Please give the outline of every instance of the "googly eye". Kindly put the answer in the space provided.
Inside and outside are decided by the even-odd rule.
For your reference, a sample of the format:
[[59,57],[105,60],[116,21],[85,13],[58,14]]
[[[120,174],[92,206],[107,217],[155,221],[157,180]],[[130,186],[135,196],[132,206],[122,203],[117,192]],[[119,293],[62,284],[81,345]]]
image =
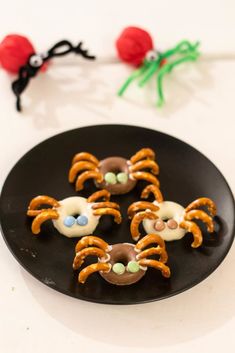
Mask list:
[[41,56],[39,55],[32,55],[29,60],[29,64],[33,67],[37,68],[41,66],[43,64],[43,60]]
[[172,229],[176,229],[178,227],[178,223],[173,219],[171,219],[167,221],[167,224],[168,228]]
[[116,179],[117,177],[117,181],[122,184],[125,184],[128,180],[128,174],[123,172],[119,173],[118,172]]
[[127,267],[127,271],[133,273],[135,273],[139,271],[140,267],[138,263],[139,262],[134,261],[130,261],[129,263],[128,261]]
[[111,172],[109,172],[105,174],[104,178],[107,184],[112,184],[112,185],[117,183],[117,178],[115,174]]
[[147,52],[146,56],[146,60],[150,62],[155,61],[158,57],[158,55],[156,51],[152,50],[151,50]]
[[86,216],[82,215],[80,215],[77,219],[77,224],[81,226],[83,226],[87,225],[88,221],[88,218]]
[[63,224],[67,227],[71,227],[75,224],[76,220],[73,216],[68,216],[64,219]]
[[121,275],[125,272],[125,268],[124,264],[120,263],[115,263],[112,267],[112,271],[117,274],[120,275]]
[[155,222],[154,226],[155,230],[160,231],[164,230],[165,228],[165,224],[163,220],[159,219]]

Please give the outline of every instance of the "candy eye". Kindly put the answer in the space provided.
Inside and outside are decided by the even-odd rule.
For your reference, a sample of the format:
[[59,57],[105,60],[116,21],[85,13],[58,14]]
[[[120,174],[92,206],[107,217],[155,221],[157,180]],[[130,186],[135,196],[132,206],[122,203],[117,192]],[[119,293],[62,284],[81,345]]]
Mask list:
[[112,271],[117,274],[120,275],[124,273],[125,271],[125,266],[121,263],[115,263],[112,267]]
[[88,221],[88,218],[86,216],[82,215],[81,215],[79,216],[78,216],[77,220],[77,224],[81,226],[83,226],[87,225]]
[[111,184],[112,184],[112,185],[117,183],[117,178],[115,174],[111,172],[109,172],[105,174],[104,178],[106,182],[106,183]]
[[155,222],[154,226],[155,230],[160,231],[164,230],[165,226],[165,224],[163,220],[159,219]]
[[167,224],[168,228],[172,229],[176,229],[178,227],[178,223],[173,219],[171,219],[167,221]]
[[75,224],[76,220],[73,216],[67,216],[64,220],[63,222],[66,227],[71,227]]
[[150,62],[151,62],[155,61],[158,57],[158,55],[156,51],[152,50],[151,50],[147,52],[146,56],[146,60]]
[[127,271],[133,273],[135,273],[139,271],[140,267],[138,263],[139,262],[134,261],[130,261],[127,265]]
[[33,67],[37,68],[41,66],[43,64],[43,60],[41,56],[37,55],[32,55],[34,56],[31,56],[29,60],[29,64]]
[[119,173],[117,175],[117,181],[122,184],[125,184],[128,180],[128,174],[123,172]]

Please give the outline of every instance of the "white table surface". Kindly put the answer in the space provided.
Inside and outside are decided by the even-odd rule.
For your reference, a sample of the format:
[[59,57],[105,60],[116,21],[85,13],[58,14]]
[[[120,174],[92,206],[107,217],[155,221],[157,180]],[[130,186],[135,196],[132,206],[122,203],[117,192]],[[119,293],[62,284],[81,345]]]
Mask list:
[[[137,91],[134,87],[128,91],[126,99],[118,99],[114,93],[132,70],[119,63],[102,64],[85,62],[78,58],[60,58],[45,74],[32,81],[23,98],[24,114],[17,114],[14,107],[15,100],[10,90],[11,78],[0,69],[0,166],[0,184],[2,185],[9,171],[21,156],[36,144],[57,133],[77,127],[96,124],[119,123],[150,127],[170,134],[190,143],[213,161],[225,176],[234,193],[235,187],[234,159],[235,141],[234,137],[235,121],[234,97],[235,87],[235,61],[213,61],[202,59],[196,64],[188,64],[177,69],[165,82],[168,104],[160,111],[153,107],[154,89]],[[134,352],[219,352],[223,351],[234,352],[235,306],[235,249],[234,245],[220,267],[207,279],[192,289],[164,301],[132,306],[107,306],[84,302],[62,295],[40,283],[19,266],[0,236],[0,351],[4,353],[19,352],[30,353],[45,352]],[[0,38],[9,33],[21,33],[30,36],[38,49],[43,51],[56,41],[65,38],[75,41],[83,39],[90,50],[103,58],[116,55],[112,44],[123,27],[133,24],[147,28],[152,34],[159,48],[165,48],[174,44],[181,39],[201,40],[204,53],[223,53],[235,51],[235,4],[233,0],[195,1],[183,0],[173,1],[110,1],[106,0],[64,1],[0,0]]]

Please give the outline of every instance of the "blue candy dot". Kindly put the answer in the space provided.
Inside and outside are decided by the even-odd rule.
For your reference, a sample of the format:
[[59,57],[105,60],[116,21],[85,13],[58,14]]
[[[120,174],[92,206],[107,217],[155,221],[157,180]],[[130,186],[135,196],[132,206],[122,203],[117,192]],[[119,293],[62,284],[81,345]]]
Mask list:
[[73,216],[67,216],[64,220],[64,222],[63,222],[66,227],[71,227],[75,224],[76,220]]
[[88,221],[88,218],[86,216],[82,215],[80,215],[77,219],[77,224],[81,226],[83,226],[87,225]]

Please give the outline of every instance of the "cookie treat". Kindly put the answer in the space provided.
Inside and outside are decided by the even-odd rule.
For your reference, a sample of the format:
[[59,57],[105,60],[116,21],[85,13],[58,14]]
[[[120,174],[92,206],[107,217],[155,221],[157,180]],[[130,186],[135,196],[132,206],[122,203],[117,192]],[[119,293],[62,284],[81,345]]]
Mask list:
[[[216,214],[216,206],[211,199],[204,197],[198,199],[189,204],[186,208],[177,203],[170,201],[164,201],[160,189],[155,185],[148,185],[143,191],[140,198],[147,199],[151,193],[153,194],[155,199],[153,203],[146,201],[139,201],[132,204],[128,210],[128,215],[131,220],[131,233],[133,240],[137,241],[141,235],[139,229],[140,223],[143,222],[143,226],[146,233],[159,234],[166,241],[171,241],[181,239],[188,233],[192,233],[195,241],[190,245],[194,248],[198,247],[202,244],[203,238],[202,233],[198,225],[193,220],[199,220],[206,224],[208,233],[214,232],[214,227],[213,218]],[[208,213],[199,208],[203,206],[207,209]]]
[[106,158],[100,161],[92,154],[85,152],[80,152],[74,156],[71,167],[69,171],[69,183],[75,183],[76,192],[82,190],[87,179],[94,179],[96,187],[108,190],[112,194],[125,194],[131,191],[135,186],[138,180],[143,180],[155,185],[159,186],[159,182],[156,176],[159,174],[159,167],[155,160],[155,154],[153,150],[149,148],[143,148],[128,160],[124,158],[115,156]]
[[[80,269],[87,256],[97,256],[98,260],[96,263],[84,267],[80,272],[78,278],[78,283],[85,283],[88,277],[93,273],[98,272],[109,283],[117,285],[129,285],[137,282],[144,276],[148,268],[151,267],[161,271],[162,275],[168,279],[170,276],[170,269],[166,264],[168,257],[165,247],[164,240],[159,235],[153,234],[148,234],[135,245],[128,243],[122,243],[110,245],[100,238],[93,236],[88,236],[81,239],[77,244],[75,250],[76,254],[73,263],[73,269],[76,270]],[[157,256],[157,260],[152,258],[153,255]],[[150,248],[146,248],[150,245],[154,245]]]
[[[98,225],[100,218],[104,215],[109,215],[113,216],[116,223],[121,223],[122,218],[120,213],[118,204],[110,201],[110,193],[106,190],[101,190],[91,195],[88,199],[76,196],[67,198],[60,201],[58,201],[51,197],[47,196],[38,196],[31,200],[26,214],[31,217],[35,217],[31,226],[33,234],[39,234],[41,230],[41,224],[50,219],[52,220],[54,226],[61,234],[70,238],[75,237],[79,237],[93,233]],[[42,205],[50,206],[50,208],[41,208]],[[104,199],[99,202],[98,199]]]

